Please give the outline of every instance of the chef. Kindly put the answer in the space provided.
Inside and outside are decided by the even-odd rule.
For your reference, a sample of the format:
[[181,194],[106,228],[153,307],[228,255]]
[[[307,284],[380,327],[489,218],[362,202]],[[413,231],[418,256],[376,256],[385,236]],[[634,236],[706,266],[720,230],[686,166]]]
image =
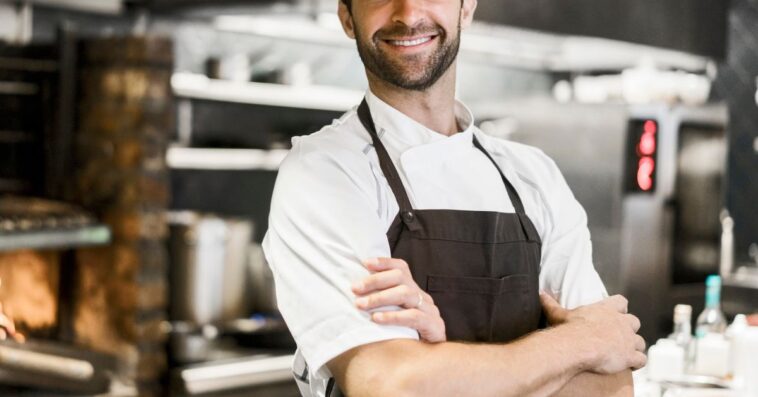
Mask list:
[[626,312],[628,302],[621,296],[609,297],[593,265],[586,215],[553,162],[538,149],[487,136],[476,127],[471,112],[455,97],[456,63],[461,31],[471,24],[477,0],[341,0],[338,13],[346,34],[355,40],[370,84],[363,101],[330,125],[311,135],[294,138],[292,150],[281,165],[275,186],[264,250],[275,277],[278,306],[298,345],[293,372],[303,396],[526,396],[531,395],[632,396],[630,370],[645,365],[644,342],[637,334],[640,320]]

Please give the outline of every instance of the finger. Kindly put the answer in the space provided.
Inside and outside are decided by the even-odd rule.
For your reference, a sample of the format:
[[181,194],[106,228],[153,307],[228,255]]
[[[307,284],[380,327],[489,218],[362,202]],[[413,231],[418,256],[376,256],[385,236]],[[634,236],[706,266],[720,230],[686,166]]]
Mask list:
[[635,352],[631,360],[630,364],[630,368],[633,370],[637,370],[642,368],[646,365],[647,361],[647,356],[643,353],[639,352]]
[[639,335],[635,335],[635,349],[636,351],[644,353],[645,352],[646,344],[645,340]]
[[6,340],[7,338],[7,333],[5,329],[4,328],[0,328],[0,340]]
[[387,306],[402,306],[411,309],[416,308],[418,301],[418,292],[405,285],[401,285],[360,297],[356,299],[356,305],[359,309],[366,310]]
[[11,335],[15,334],[16,332],[14,321],[11,318],[4,314],[0,314],[0,316],[2,316],[4,321],[3,325],[9,333]]
[[408,327],[417,330],[421,339],[426,342],[431,343],[438,343],[446,341],[445,323],[440,317],[431,316],[417,309],[408,309],[408,310],[385,312],[377,312],[372,315],[372,320],[378,324],[402,326]]
[[352,290],[355,294],[362,295],[375,291],[387,289],[404,283],[405,279],[403,272],[398,269],[392,269],[375,273],[353,284]]
[[406,309],[408,310],[403,310],[383,312],[377,312],[372,314],[372,320],[377,323],[385,325],[395,325],[409,327],[415,329],[420,332],[426,331],[428,321],[424,321],[427,317],[423,312],[417,309]]
[[604,303],[608,305],[620,313],[625,314],[628,312],[628,300],[621,295],[615,295],[605,299]]
[[421,309],[426,312],[432,315],[436,316],[440,316],[440,312],[434,301],[432,296],[426,292],[420,289],[422,296],[422,304]]
[[392,258],[381,257],[377,258],[371,258],[363,261],[363,265],[371,272],[377,272],[384,271],[392,269],[398,269],[404,272],[409,272],[409,268],[407,264],[404,260],[400,259]]
[[15,330],[15,328],[13,322],[4,314],[0,313],[0,328],[2,328],[8,331],[12,334]]
[[24,335],[18,332],[16,332],[13,336],[13,337],[17,343],[25,343],[26,338],[25,337]]
[[625,315],[630,324],[631,325],[634,332],[637,333],[641,327],[641,323],[638,317],[635,316],[631,314],[627,314]]
[[540,292],[540,299],[543,309],[548,320],[552,324],[559,324],[565,321],[568,311],[561,306],[554,298],[545,292]]

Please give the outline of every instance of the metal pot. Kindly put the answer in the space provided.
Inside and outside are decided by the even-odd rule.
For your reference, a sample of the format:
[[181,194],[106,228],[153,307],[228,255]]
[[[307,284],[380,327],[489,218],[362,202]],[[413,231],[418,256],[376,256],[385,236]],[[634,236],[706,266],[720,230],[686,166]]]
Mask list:
[[196,325],[217,324],[249,316],[251,310],[247,265],[248,255],[248,247],[252,236],[253,224],[248,220],[223,218],[213,215],[204,215],[192,212],[180,212],[170,214],[171,234],[170,240],[171,264],[171,320],[176,321],[185,321]]
[[265,258],[261,245],[253,242],[249,247],[248,252],[248,262],[251,287],[252,299],[254,311],[258,313],[273,314],[278,313],[273,274]]

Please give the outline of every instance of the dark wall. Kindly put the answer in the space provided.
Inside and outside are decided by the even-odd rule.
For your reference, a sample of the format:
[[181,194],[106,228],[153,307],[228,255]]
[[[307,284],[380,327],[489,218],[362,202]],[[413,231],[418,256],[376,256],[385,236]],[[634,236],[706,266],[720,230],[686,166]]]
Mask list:
[[476,19],[484,21],[565,34],[601,37],[681,50],[722,59],[724,52],[728,0],[496,0],[498,1],[479,1]]
[[755,97],[758,72],[758,0],[734,0],[729,16],[728,49],[726,60],[719,65],[719,73],[714,86],[715,99],[726,101],[729,107],[730,119],[728,135],[730,140],[728,172],[729,185],[727,202],[735,222],[736,253],[739,260],[748,260],[748,248],[751,243],[758,242],[758,155],[753,148],[754,142],[758,137],[758,108]]

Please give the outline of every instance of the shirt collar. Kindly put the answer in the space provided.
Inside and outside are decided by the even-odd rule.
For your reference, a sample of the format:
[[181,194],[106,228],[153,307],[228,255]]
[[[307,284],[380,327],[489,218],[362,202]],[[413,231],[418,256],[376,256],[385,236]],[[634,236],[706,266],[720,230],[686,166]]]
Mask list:
[[366,93],[366,100],[371,112],[378,133],[380,137],[384,134],[390,134],[393,138],[403,142],[410,146],[416,146],[444,140],[451,141],[472,141],[474,126],[474,118],[469,108],[456,99],[454,112],[459,126],[464,130],[449,137],[426,127],[375,96],[369,88]]

